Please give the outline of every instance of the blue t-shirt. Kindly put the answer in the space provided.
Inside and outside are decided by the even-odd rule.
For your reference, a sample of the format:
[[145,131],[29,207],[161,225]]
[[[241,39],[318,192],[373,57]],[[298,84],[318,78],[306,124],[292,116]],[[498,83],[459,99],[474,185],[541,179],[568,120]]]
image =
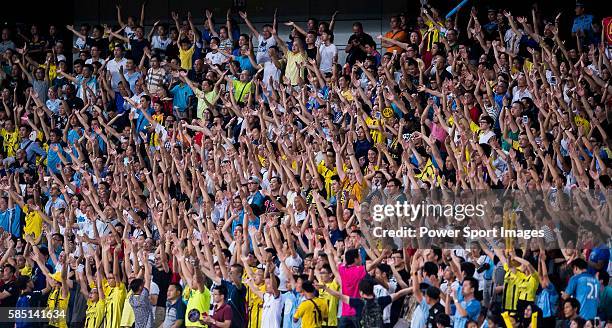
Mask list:
[[190,87],[187,84],[181,83],[174,86],[170,91],[173,97],[173,107],[177,107],[179,111],[183,112],[187,109],[189,102],[189,98],[194,95]]
[[572,29],[572,33],[576,33],[581,30],[581,31],[588,32],[592,30],[593,15],[586,14],[585,15],[579,16],[575,18],[573,24]]
[[235,60],[239,63],[241,70],[248,70],[250,74],[254,74],[256,71],[254,67],[253,67],[249,58],[247,57],[249,56],[235,56]]
[[297,322],[293,322],[293,317],[301,301],[302,296],[293,290],[280,295],[282,298],[282,303],[284,304],[283,311],[283,323],[282,328],[296,328],[301,327],[301,319]]
[[59,163],[61,166],[61,161],[59,156],[57,152],[52,149],[52,146],[56,145],[59,149],[59,151],[62,155],[64,158],[68,157],[66,153],[65,153],[63,149],[63,145],[60,143],[51,143],[49,146],[47,153],[47,167],[50,172],[54,174],[61,174],[60,169],[56,168]]
[[547,287],[542,289],[542,291],[537,295],[536,300],[536,305],[542,310],[542,314],[543,318],[553,317],[557,312],[557,308],[559,296],[557,291],[552,283],[549,283]]
[[580,311],[579,315],[586,320],[592,319],[597,315],[597,311],[600,285],[598,280],[592,275],[585,272],[571,277],[565,292],[577,299],[580,303]]
[[8,231],[15,237],[21,237],[21,224],[20,219],[21,213],[21,209],[18,205],[12,208],[9,208],[5,211],[0,211],[0,227],[2,227],[4,231]]
[[[604,244],[597,247],[593,248],[591,252],[588,260],[596,263],[602,261],[603,261],[604,265],[601,271],[605,271],[608,265],[608,263],[610,259],[610,249]],[[598,271],[593,268],[589,267],[587,272],[590,274],[594,274]]]
[[469,320],[477,321],[478,317],[480,313],[481,309],[480,303],[475,299],[471,299],[469,302],[464,300],[460,302],[461,306],[466,310],[468,316],[462,317],[455,308],[455,313],[452,318],[453,320],[453,328],[464,328]]

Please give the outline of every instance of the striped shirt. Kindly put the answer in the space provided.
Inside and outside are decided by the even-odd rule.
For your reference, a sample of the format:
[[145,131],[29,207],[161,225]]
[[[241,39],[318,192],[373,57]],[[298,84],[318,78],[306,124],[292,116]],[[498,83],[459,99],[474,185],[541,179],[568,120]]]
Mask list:
[[162,88],[165,81],[166,73],[165,68],[158,68],[156,69],[152,68],[148,68],[147,75],[145,80],[147,87],[151,93],[155,93],[161,88]]

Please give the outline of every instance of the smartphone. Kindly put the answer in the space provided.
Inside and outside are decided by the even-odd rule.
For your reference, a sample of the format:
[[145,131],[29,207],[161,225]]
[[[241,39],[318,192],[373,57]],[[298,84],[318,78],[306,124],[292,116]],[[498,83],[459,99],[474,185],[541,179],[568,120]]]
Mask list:
[[381,119],[381,113],[382,112],[378,111],[374,113],[375,118],[377,119]]
[[598,316],[594,318],[594,326],[598,328],[600,327],[600,319]]
[[522,120],[523,124],[529,123],[528,122],[528,117],[527,115],[523,115]]
[[541,144],[541,137],[536,137],[535,140],[536,143],[539,147]]
[[403,134],[403,139],[405,140],[409,140],[411,138],[411,134],[410,133],[407,133]]

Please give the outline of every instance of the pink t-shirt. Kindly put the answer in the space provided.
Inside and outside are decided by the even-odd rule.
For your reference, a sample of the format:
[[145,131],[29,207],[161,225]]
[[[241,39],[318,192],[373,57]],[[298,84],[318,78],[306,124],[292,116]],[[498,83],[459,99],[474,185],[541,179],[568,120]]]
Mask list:
[[[351,266],[347,267],[341,264],[338,269],[342,282],[342,294],[351,297],[360,297],[359,292],[359,283],[366,275],[365,266],[360,265],[358,266]],[[356,316],[356,310],[345,303],[342,303],[342,316]]]
[[431,132],[430,136],[441,142],[443,145],[445,139],[447,135],[447,131],[443,130],[445,129],[437,123],[433,123],[431,127]]

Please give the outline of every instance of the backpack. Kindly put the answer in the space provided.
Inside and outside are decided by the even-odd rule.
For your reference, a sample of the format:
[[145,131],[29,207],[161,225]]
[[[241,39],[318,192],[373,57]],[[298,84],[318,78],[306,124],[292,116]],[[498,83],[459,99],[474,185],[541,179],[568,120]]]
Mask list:
[[361,316],[361,328],[383,328],[383,321],[382,314],[383,310],[375,299],[370,300],[364,300],[364,305],[362,309]]

